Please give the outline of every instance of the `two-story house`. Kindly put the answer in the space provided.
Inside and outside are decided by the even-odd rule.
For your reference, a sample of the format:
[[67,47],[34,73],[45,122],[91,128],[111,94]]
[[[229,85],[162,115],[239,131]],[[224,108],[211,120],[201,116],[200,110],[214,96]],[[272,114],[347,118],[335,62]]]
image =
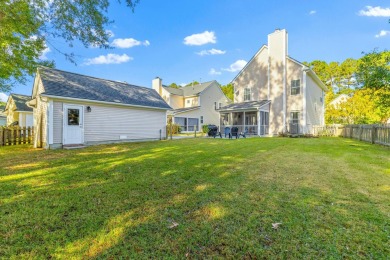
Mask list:
[[268,45],[263,45],[232,81],[234,88],[234,103],[223,107],[219,111],[221,116],[220,125],[221,132],[227,126],[237,126],[241,132],[245,131],[249,134],[264,136],[287,132],[298,134],[310,133],[312,125],[324,125],[324,104],[326,87],[311,69],[288,55],[288,34],[286,30],[278,29],[268,35]]
[[158,77],[152,81],[152,88],[157,91],[162,98],[174,109],[169,111],[168,112],[168,117],[172,118],[174,123],[180,125],[183,132],[198,130],[204,125],[212,124],[217,125],[219,124],[219,116],[218,109],[228,104],[230,100],[225,95],[222,91],[218,82],[214,80],[200,84],[178,88],[173,88],[162,85],[162,79]]
[[5,116],[6,114],[7,120],[6,125],[17,125],[23,127],[33,127],[33,109],[25,103],[31,100],[31,96],[24,95],[18,94],[11,94],[8,99],[4,111]]

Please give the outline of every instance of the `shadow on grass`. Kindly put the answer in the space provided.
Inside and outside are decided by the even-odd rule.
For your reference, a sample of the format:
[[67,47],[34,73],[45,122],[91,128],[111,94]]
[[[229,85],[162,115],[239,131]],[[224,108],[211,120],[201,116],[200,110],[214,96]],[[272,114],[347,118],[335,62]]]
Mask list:
[[[385,232],[382,227],[387,216],[376,207],[383,200],[362,195],[362,182],[355,183],[346,177],[337,181],[351,188],[347,193],[333,180],[340,172],[321,169],[333,163],[327,160],[318,162],[310,149],[299,150],[300,141],[284,139],[252,139],[243,140],[184,140],[168,142],[122,144],[91,147],[83,150],[61,151],[33,151],[31,156],[23,155],[16,160],[17,165],[7,161],[0,175],[1,232],[0,254],[9,257],[44,258],[131,257],[196,257],[219,256],[225,257],[292,256],[313,255],[343,257],[344,248],[338,248],[347,245],[350,233],[342,229],[352,220],[361,221],[354,226],[347,227],[366,243],[360,248],[362,256],[382,256],[377,249],[384,245]],[[370,222],[375,234],[370,232],[366,238],[361,236]],[[271,225],[275,222],[283,222],[281,230],[273,230]],[[350,245],[351,250],[357,249],[362,241]],[[347,206],[340,202],[340,197],[351,204]],[[349,192],[357,198],[352,200],[348,197]],[[355,251],[350,251],[344,255],[354,255]],[[322,145],[333,145],[325,140]]]

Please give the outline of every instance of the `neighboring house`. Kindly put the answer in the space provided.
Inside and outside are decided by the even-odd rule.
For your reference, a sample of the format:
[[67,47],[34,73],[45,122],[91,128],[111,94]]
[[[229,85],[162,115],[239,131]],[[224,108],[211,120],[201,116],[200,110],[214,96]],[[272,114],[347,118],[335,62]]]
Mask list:
[[330,102],[329,101],[329,106],[333,106],[333,107],[337,108],[339,104],[346,102],[350,97],[349,95],[345,94],[341,94],[338,96]]
[[7,124],[7,117],[5,113],[4,112],[5,106],[0,106],[0,126],[6,126]]
[[28,104],[34,108],[34,125],[36,129],[34,141],[34,147],[59,148],[66,146],[73,146],[134,140],[159,139],[165,137],[166,113],[170,107],[152,88],[140,87],[121,82],[112,81],[44,67],[39,67],[35,77],[32,94],[32,100]]
[[194,126],[198,132],[202,127],[202,125],[212,124],[219,125],[219,114],[217,109],[228,104],[229,100],[222,91],[218,82],[215,80],[191,86],[182,87],[178,89],[169,87],[162,85],[162,79],[157,77],[152,82],[152,86],[160,95],[173,109],[173,110],[168,111],[168,116],[172,118],[174,123],[179,124],[183,132],[190,131],[195,131]]
[[223,132],[225,126],[238,126],[240,133],[245,131],[251,134],[264,136],[287,132],[294,133],[310,133],[312,125],[324,125],[324,92],[328,89],[310,68],[288,56],[288,39],[287,30],[278,30],[268,35],[268,45],[264,45],[260,49],[232,81],[234,88],[234,104],[223,107],[219,111],[221,115],[220,127]]
[[24,95],[18,94],[11,94],[8,98],[4,112],[7,118],[6,125],[17,125],[23,127],[33,127],[33,109],[25,103],[31,100],[31,96]]

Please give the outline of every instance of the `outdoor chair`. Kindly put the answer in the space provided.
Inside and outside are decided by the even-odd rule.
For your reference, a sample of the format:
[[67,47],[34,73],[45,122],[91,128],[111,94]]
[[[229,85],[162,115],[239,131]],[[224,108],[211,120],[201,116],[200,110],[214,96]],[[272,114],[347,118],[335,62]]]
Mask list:
[[240,133],[239,137],[240,136],[241,136],[245,138],[246,138],[246,136],[248,133],[248,127],[245,127],[245,131]]
[[232,137],[235,136],[237,140],[238,137],[239,139],[238,127],[232,127],[231,129],[231,133],[230,138],[234,138]]
[[213,137],[215,138],[216,136],[220,136],[221,139],[222,137],[222,136],[220,132],[218,131],[218,127],[215,125],[208,125],[208,135],[209,137]]
[[229,138],[231,138],[231,131],[230,127],[225,127],[224,131],[225,139],[228,135]]

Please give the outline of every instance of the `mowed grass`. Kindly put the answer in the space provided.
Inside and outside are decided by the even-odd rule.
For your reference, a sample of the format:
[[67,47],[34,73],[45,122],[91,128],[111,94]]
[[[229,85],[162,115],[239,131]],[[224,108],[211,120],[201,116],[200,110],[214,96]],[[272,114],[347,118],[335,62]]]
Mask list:
[[[0,147],[0,258],[59,258],[66,259],[105,258],[308,258],[364,258],[387,259],[390,253],[390,148],[339,138],[303,139],[277,138],[253,138],[234,140],[204,138],[168,141],[95,146],[80,150],[37,150],[27,147]],[[272,223],[281,223],[277,229],[272,228]]]

